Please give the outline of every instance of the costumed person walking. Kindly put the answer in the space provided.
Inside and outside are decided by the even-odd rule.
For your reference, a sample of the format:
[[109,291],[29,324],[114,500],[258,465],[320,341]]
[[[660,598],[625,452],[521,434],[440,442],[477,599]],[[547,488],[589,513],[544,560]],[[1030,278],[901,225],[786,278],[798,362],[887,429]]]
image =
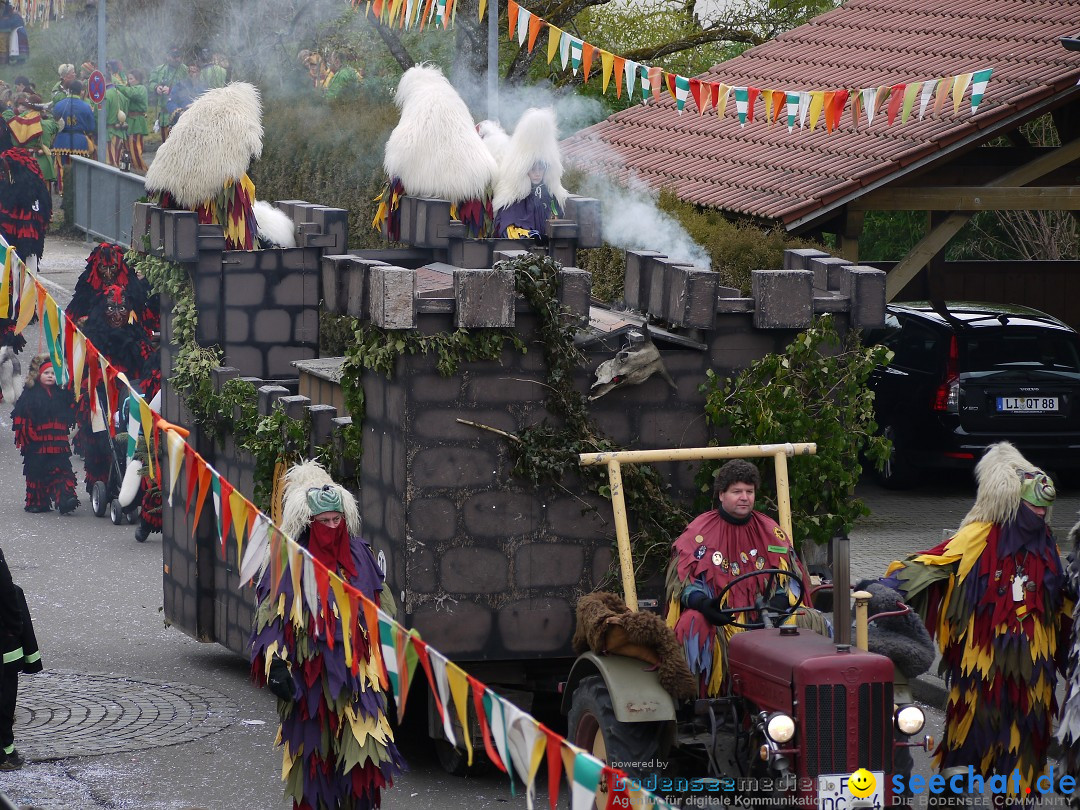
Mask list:
[[66,315],[78,324],[85,320],[98,302],[104,299],[106,289],[111,286],[120,286],[136,320],[149,332],[160,331],[159,297],[150,290],[149,284],[132,270],[126,262],[124,249],[119,245],[103,242],[94,248],[88,256],[85,268],[77,280],[71,300],[65,310]]
[[463,221],[470,237],[485,237],[491,232],[492,216],[489,189],[496,172],[495,162],[476,129],[467,105],[437,67],[421,65],[406,70],[399,82],[394,99],[401,112],[399,121],[386,142],[383,165],[389,178],[372,224],[385,233],[390,241],[400,240],[400,198],[405,195],[443,199],[451,202],[451,217]]
[[57,385],[55,372],[50,355],[41,353],[32,359],[23,392],[15,404],[12,413],[12,426],[15,444],[23,458],[23,471],[26,482],[25,511],[33,513],[49,512],[54,504],[61,514],[69,514],[77,508],[76,481],[71,464],[70,432],[75,416],[74,400],[70,391]]
[[8,122],[15,145],[27,150],[35,157],[43,180],[51,189],[56,180],[56,173],[52,147],[56,136],[62,128],[62,122],[41,113],[44,108],[40,96],[23,93],[16,98],[11,117]]
[[533,239],[546,244],[549,219],[561,217],[568,193],[561,183],[562,163],[557,141],[557,124],[554,110],[550,108],[531,108],[523,114],[500,158],[492,202],[495,213],[494,235],[498,238]]
[[144,158],[144,139],[150,132],[148,117],[149,101],[147,88],[144,83],[145,75],[142,70],[133,68],[128,71],[126,99],[128,103],[127,120],[128,149],[131,159],[131,163],[134,170],[145,172],[147,168]]
[[[256,683],[269,686],[277,697],[281,722],[277,742],[284,747],[283,779],[295,810],[367,810],[381,806],[381,792],[404,767],[386,716],[386,698],[379,685],[375,652],[368,646],[370,638],[354,619],[351,628],[351,668],[346,662],[345,638],[339,611],[323,601],[318,615],[311,615],[306,605],[313,596],[294,592],[289,576],[276,583],[268,557],[256,591],[257,605],[252,642],[252,676]],[[286,474],[281,529],[307,550],[315,562],[379,605],[384,577],[367,542],[358,536],[359,516],[354,496],[334,481],[316,461],[294,465]],[[314,579],[325,578],[317,566]],[[297,610],[294,600],[304,600]]]
[[12,771],[20,769],[25,763],[15,746],[14,726],[19,674],[36,674],[44,669],[28,606],[22,589],[15,584],[2,550],[0,550],[0,652],[2,659],[0,666],[0,771]]
[[124,149],[128,139],[127,121],[128,93],[127,77],[119,60],[107,60],[106,67],[108,74],[104,102],[106,112],[107,158],[108,165],[120,168]]
[[155,130],[160,131],[162,145],[169,138],[171,126],[170,113],[167,108],[168,99],[174,85],[187,77],[187,66],[182,63],[182,50],[178,47],[171,47],[168,52],[166,62],[156,67],[150,74],[148,81],[148,93],[152,88],[155,113]]
[[[701,697],[722,695],[727,675],[726,659],[727,641],[740,629],[729,624],[733,620],[746,624],[754,618],[742,613],[734,616],[723,612],[728,607],[754,606],[760,594],[785,610],[798,593],[798,580],[779,574],[746,578],[730,590],[722,603],[717,601],[723,588],[739,576],[755,570],[774,569],[791,571],[809,587],[810,578],[787,535],[775,521],[753,508],[761,481],[756,465],[738,458],[722,464],[716,476],[714,488],[715,508],[696,517],[672,545],[672,556],[667,575],[667,622],[682,645],[692,673],[699,679]],[[815,629],[824,628],[822,620]]]
[[63,122],[63,127],[54,140],[53,151],[56,158],[56,170],[60,193],[63,194],[63,169],[70,164],[70,155],[93,157],[95,153],[94,133],[96,128],[94,109],[82,98],[83,84],[77,79],[70,83],[68,89],[69,95],[53,105],[53,117]]
[[[1063,633],[1064,575],[1056,544],[1045,516],[1056,495],[1052,480],[1006,441],[990,446],[976,467],[977,499],[955,535],[934,548],[892,564],[882,582],[898,591],[923,619],[931,635],[935,635],[942,658],[940,666],[948,689],[944,735],[935,754],[935,763],[948,782],[953,773],[967,774],[969,766],[986,779],[1002,776],[1011,801],[1022,804],[1045,767],[1057,703],[1055,695],[1057,655],[1069,642]],[[1012,775],[1019,771],[1019,792]]]
[[254,249],[257,226],[252,208],[255,198],[255,187],[247,173],[252,160],[261,154],[263,133],[259,92],[252,84],[233,82],[222,88],[207,91],[196,99],[181,117],[168,140],[158,151],[146,175],[145,186],[149,197],[163,208],[195,211],[201,224],[217,224],[223,227],[227,250],[250,250]]

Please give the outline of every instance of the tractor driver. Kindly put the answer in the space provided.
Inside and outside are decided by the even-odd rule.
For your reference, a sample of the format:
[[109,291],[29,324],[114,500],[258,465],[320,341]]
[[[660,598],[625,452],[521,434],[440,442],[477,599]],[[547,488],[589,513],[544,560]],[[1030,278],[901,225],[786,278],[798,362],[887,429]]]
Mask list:
[[725,677],[727,640],[740,629],[729,624],[733,620],[745,623],[759,620],[754,610],[733,615],[722,608],[755,606],[759,597],[785,608],[798,593],[799,583],[781,575],[749,577],[738,582],[727,594],[722,605],[715,600],[724,587],[741,575],[757,570],[770,569],[792,570],[809,584],[805,567],[797,558],[789,537],[774,520],[753,508],[761,478],[756,465],[738,458],[725,463],[716,474],[714,493],[716,508],[696,517],[672,545],[672,556],[667,575],[668,608],[667,620],[683,647],[690,669],[699,680],[701,696],[721,695]]

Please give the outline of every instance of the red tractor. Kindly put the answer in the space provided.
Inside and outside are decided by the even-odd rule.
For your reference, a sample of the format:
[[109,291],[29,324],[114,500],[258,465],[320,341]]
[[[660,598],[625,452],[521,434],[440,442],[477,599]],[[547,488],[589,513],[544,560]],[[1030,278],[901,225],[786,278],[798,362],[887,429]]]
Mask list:
[[[587,653],[577,659],[564,689],[562,707],[568,715],[568,738],[598,755],[649,791],[685,806],[736,804],[747,794],[772,798],[773,806],[810,806],[823,810],[891,807],[904,801],[893,795],[893,774],[909,775],[913,764],[909,747],[931,748],[931,737],[911,741],[924,727],[924,713],[912,703],[908,685],[889,658],[866,651],[868,593],[855,593],[857,645],[850,644],[850,600],[836,598],[834,615],[835,639],[783,623],[801,604],[771,612],[766,604],[728,607],[732,615],[753,609],[761,619],[732,636],[727,646],[728,691],[721,697],[676,703],[661,686],[655,672],[635,658]],[[618,463],[664,460],[673,452],[677,460],[785,455],[777,465],[781,525],[791,533],[786,493],[786,454],[814,452],[813,445],[745,448],[707,448],[690,451],[647,451],[606,454],[597,462],[613,467],[613,500],[620,499]],[[847,539],[842,537],[833,548],[836,577],[831,587],[837,595],[850,592]],[[727,585],[754,576],[797,576],[778,569],[753,570]],[[848,779],[859,768],[871,772],[873,780],[865,779],[852,789]],[[614,503],[618,532],[626,531],[622,503]],[[626,603],[635,610],[637,593],[627,587]],[[799,595],[822,591],[800,582]],[[869,618],[877,619],[911,610],[905,607]],[[716,600],[724,605],[724,592]]]

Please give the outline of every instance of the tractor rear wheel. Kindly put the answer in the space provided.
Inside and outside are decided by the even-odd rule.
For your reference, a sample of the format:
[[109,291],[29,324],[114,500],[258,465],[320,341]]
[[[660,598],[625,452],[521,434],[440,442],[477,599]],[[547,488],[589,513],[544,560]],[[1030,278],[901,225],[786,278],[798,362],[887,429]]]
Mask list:
[[[662,769],[658,759],[662,735],[662,722],[625,723],[616,719],[610,694],[602,676],[589,676],[580,681],[574,691],[568,718],[568,738],[576,745],[591,753],[604,762],[624,772],[633,779],[641,779]],[[605,794],[597,799],[599,808],[606,806],[606,786],[597,792]]]

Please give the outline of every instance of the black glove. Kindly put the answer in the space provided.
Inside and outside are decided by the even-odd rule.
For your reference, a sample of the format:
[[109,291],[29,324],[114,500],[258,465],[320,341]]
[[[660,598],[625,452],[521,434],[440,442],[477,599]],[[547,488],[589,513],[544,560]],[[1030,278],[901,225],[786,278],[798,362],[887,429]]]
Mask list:
[[275,657],[271,662],[267,679],[267,685],[271,692],[280,699],[292,702],[295,698],[292,675],[286,662],[280,658]]
[[711,625],[722,626],[729,624],[733,621],[733,616],[717,606],[715,600],[708,597],[702,592],[694,592],[687,600],[687,606],[700,612]]

